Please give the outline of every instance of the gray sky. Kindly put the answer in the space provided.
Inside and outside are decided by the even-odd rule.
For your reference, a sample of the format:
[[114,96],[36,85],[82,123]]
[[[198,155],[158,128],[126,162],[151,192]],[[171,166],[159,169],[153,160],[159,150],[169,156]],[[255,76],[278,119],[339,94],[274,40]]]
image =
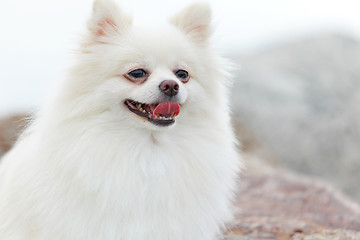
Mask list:
[[[1,0],[0,15],[0,115],[31,108],[44,102],[51,91],[61,79],[65,77],[66,70],[71,63],[72,50],[76,48],[80,35],[85,29],[85,23],[91,12],[92,0],[63,0],[59,1],[39,0]],[[214,14],[214,22],[217,30],[214,38],[217,46],[226,51],[249,52],[268,45],[297,38],[306,35],[317,34],[325,32],[338,32],[360,37],[360,1],[354,0],[206,0],[211,4]],[[190,0],[117,0],[124,11],[133,15],[135,21],[160,20],[168,19],[172,14],[194,1]]]

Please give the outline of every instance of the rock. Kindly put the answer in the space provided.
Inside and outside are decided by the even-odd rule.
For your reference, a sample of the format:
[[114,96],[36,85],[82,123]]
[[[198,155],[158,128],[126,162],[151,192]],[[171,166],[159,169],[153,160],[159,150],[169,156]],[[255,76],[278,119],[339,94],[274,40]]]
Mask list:
[[279,166],[285,167],[301,173],[323,178],[340,188],[346,193],[360,201],[360,163],[359,159],[360,153],[360,80],[360,43],[359,39],[336,34],[321,34],[283,43],[276,46],[269,46],[252,54],[234,56],[233,61],[241,67],[236,74],[232,100],[233,118],[234,122],[243,126],[261,146],[260,151],[270,153]]
[[29,121],[29,116],[24,114],[17,114],[19,115],[14,115],[7,118],[0,119],[0,157],[8,151],[12,146],[15,142],[19,135],[24,129],[26,125]]
[[243,174],[241,181],[242,182],[236,203],[238,209],[235,221],[232,226],[227,239],[248,240],[272,239],[277,240],[353,240],[360,239],[360,207],[331,186],[321,180],[300,176],[283,169],[274,169],[257,160],[252,157],[248,164],[250,166],[247,172]]

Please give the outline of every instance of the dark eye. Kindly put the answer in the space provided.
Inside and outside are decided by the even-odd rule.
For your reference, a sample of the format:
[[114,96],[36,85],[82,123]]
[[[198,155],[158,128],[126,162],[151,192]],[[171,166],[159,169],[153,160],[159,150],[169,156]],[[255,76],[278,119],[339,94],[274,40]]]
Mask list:
[[134,70],[128,73],[127,75],[131,77],[132,78],[138,79],[141,78],[145,78],[147,75],[146,71],[142,69],[138,69]]
[[189,79],[189,75],[187,71],[183,70],[179,70],[175,72],[175,74],[177,77],[178,78],[183,82],[186,83]]

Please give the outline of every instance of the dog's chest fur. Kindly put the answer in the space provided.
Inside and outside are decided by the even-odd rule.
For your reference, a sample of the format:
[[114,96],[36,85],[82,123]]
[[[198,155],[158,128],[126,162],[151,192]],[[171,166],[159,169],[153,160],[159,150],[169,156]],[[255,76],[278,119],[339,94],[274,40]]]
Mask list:
[[[34,162],[37,182],[29,182],[25,187],[32,199],[24,203],[24,209],[12,209],[14,216],[21,217],[21,211],[28,211],[29,219],[25,219],[24,236],[34,236],[34,239],[63,239],[158,239],[208,239],[220,233],[220,226],[232,217],[229,199],[232,195],[237,158],[227,139],[219,138],[220,134],[214,134],[209,138],[209,134],[196,129],[182,129],[171,134],[162,133],[155,136],[151,134],[139,134],[135,130],[132,136],[121,141],[115,140],[115,135],[90,130],[88,134],[82,134],[54,152],[47,153],[45,149],[56,142],[49,140],[39,158]],[[53,161],[57,160],[58,164],[46,164],[47,154],[51,154]],[[26,226],[26,221],[31,221],[34,226]],[[27,176],[24,180],[29,181],[32,176]],[[88,136],[96,133],[96,138]],[[31,201],[34,205],[27,206]],[[132,135],[124,132],[128,136]]]

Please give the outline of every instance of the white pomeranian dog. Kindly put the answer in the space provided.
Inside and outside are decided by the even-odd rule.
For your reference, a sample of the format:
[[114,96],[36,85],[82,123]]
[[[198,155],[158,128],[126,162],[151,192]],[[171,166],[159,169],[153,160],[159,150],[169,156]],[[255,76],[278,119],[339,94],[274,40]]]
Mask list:
[[96,0],[93,14],[88,24],[88,32],[81,46],[76,64],[51,104],[43,110],[15,146],[2,160],[0,167],[0,240],[209,240],[220,239],[227,223],[232,219],[234,194],[241,161],[237,153],[236,141],[231,125],[229,107],[227,63],[213,53],[209,44],[211,15],[209,8],[206,4],[195,4],[183,10],[168,23],[160,26],[136,26],[111,0]]

